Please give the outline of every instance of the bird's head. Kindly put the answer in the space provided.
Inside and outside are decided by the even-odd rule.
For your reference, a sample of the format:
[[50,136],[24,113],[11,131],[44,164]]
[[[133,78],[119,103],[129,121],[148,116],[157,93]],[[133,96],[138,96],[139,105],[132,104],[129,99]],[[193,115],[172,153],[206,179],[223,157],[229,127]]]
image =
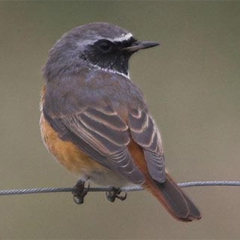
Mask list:
[[82,67],[97,68],[125,75],[128,76],[128,62],[132,54],[140,50],[153,47],[159,45],[158,43],[154,42],[136,40],[130,32],[118,26],[108,23],[102,23],[91,23],[75,28],[62,36],[53,47],[50,51],[48,60],[44,70],[44,74],[47,79],[55,78],[60,72],[61,76],[71,73],[76,74]]

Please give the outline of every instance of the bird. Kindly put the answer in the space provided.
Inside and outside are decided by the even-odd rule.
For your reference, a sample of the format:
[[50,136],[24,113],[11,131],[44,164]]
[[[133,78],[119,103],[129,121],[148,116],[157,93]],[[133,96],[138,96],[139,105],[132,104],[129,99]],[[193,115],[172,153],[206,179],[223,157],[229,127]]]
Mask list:
[[43,68],[43,77],[45,82],[41,92],[40,109],[40,128],[43,141],[47,149],[61,165],[78,178],[75,196],[79,198],[79,203],[82,203],[88,189],[84,184],[89,181],[102,186],[111,187],[112,191],[107,192],[107,199],[112,202],[116,199],[124,200],[126,196],[121,194],[121,187],[132,185],[139,185],[152,194],[175,219],[185,222],[200,219],[201,215],[200,211],[179,187],[166,170],[162,139],[157,125],[149,111],[148,107],[142,92],[136,84],[129,77],[129,61],[132,55],[141,50],[158,46],[160,43],[149,41],[138,41],[131,32],[119,26],[105,22],[95,22],[76,27],[63,35],[50,50],[47,61]]

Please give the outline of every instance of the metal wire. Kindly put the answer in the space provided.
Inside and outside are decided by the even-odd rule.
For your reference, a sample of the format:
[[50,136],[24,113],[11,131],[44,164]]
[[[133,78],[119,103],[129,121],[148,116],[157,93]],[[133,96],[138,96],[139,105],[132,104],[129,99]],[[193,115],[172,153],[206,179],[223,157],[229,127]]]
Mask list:
[[[7,195],[18,195],[26,194],[47,193],[53,193],[68,192],[72,192],[76,189],[73,187],[60,187],[58,188],[42,188],[22,189],[18,189],[0,190],[0,196]],[[240,181],[194,181],[190,182],[178,183],[178,186],[182,188],[190,187],[209,186],[240,186]],[[129,187],[125,187],[121,188],[121,191],[127,192],[134,191],[139,191],[143,190],[143,188],[139,186],[127,186]],[[113,189],[109,187],[98,187],[96,188],[89,188],[88,191],[91,192],[105,192],[110,191]]]

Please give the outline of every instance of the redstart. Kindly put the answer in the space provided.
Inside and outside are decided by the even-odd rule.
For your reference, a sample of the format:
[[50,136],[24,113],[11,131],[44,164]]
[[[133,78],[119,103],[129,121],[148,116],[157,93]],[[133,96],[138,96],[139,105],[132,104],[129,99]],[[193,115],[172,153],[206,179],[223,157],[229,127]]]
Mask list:
[[69,171],[78,177],[79,181],[77,185],[80,192],[79,196],[81,203],[86,193],[84,182],[89,180],[103,186],[108,186],[115,190],[107,194],[109,200],[114,201],[116,197],[123,200],[125,197],[120,195],[119,189],[130,184],[140,185],[154,195],[173,217],[182,221],[189,221],[202,218],[199,210],[177,185],[166,171],[164,155],[160,133],[156,124],[148,109],[142,93],[138,87],[130,80],[128,68],[129,59],[137,51],[157,46],[157,42],[139,41],[128,31],[111,23],[98,23],[87,24],[76,28],[65,34],[56,43],[50,51],[48,60],[44,68],[44,77],[46,81],[42,91],[41,102],[41,113],[40,124],[42,137],[46,147],[53,156]]

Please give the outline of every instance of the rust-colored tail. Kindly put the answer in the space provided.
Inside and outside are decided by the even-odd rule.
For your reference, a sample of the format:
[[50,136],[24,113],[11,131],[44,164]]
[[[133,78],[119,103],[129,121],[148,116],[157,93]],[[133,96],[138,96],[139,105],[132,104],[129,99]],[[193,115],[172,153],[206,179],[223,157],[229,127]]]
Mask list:
[[160,183],[154,180],[154,184],[146,184],[146,189],[148,189],[163,205],[172,216],[177,219],[181,221],[185,221],[186,222],[201,218],[201,214],[197,208],[192,202],[185,194],[177,185],[169,175],[170,174],[166,173],[166,180],[164,183]]

